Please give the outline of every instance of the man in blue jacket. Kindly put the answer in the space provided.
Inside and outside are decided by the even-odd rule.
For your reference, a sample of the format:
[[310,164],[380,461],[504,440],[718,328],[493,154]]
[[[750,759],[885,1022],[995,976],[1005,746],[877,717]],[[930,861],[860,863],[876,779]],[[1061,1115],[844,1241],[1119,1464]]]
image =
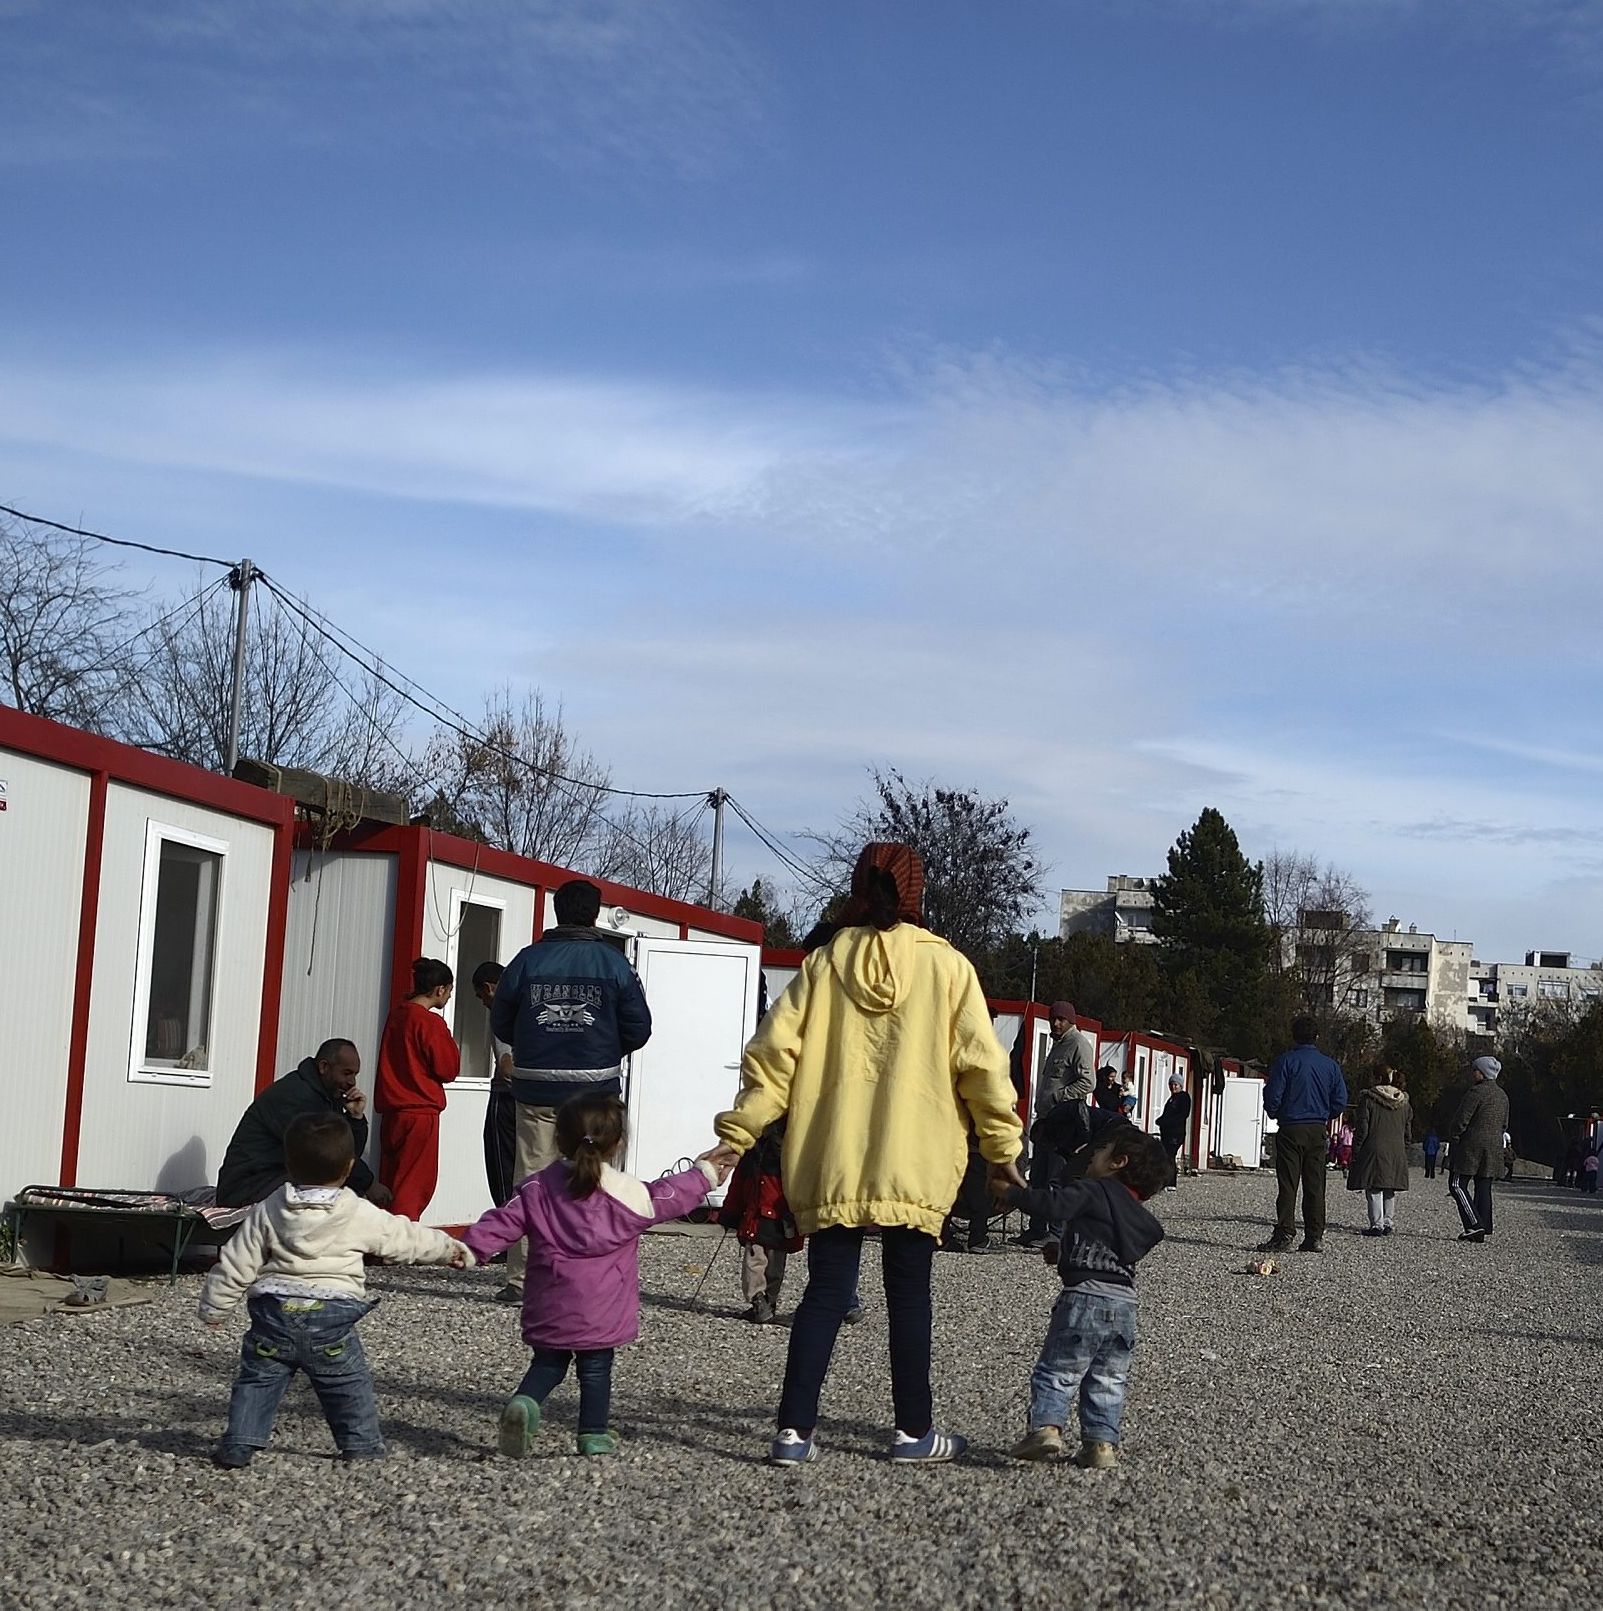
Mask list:
[[1278,1252],[1287,1250],[1294,1240],[1298,1184],[1302,1189],[1304,1239],[1301,1251],[1320,1252],[1326,1224],[1325,1190],[1329,1127],[1344,1112],[1349,1098],[1341,1066],[1317,1049],[1317,1024],[1312,1018],[1300,1016],[1292,1025],[1294,1048],[1281,1054],[1273,1063],[1264,1093],[1265,1114],[1278,1121],[1275,1150],[1278,1187],[1276,1229],[1259,1251]]
[[[556,1159],[555,1122],[558,1107],[579,1094],[621,1095],[623,1059],[649,1041],[652,1020],[639,979],[623,954],[596,929],[602,894],[595,884],[577,878],[560,886],[552,897],[557,926],[518,954],[503,972],[490,1007],[492,1034],[512,1046],[512,1092],[516,1105],[516,1181],[520,1184]],[[526,1250],[522,1242],[508,1252],[507,1282],[499,1295],[507,1302],[520,1301]]]

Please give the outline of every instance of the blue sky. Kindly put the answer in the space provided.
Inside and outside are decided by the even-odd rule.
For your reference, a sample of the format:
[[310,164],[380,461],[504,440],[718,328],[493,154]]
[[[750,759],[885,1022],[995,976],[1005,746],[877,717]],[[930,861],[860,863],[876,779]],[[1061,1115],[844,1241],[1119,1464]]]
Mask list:
[[[123,534],[252,558],[458,704],[501,681],[541,685],[625,785],[731,789],[779,830],[831,824],[878,762],[1007,795],[1037,829],[1061,885],[1151,869],[1203,804],[1220,805],[1254,853],[1294,846],[1349,866],[1390,912],[1504,958],[1539,944],[1603,955],[1597,607],[1603,578],[1603,4],[1598,0],[1011,0],[1007,5],[468,4],[458,0],[149,0],[141,5],[0,0],[0,208],[13,227],[0,263],[0,501]],[[735,841],[736,873],[766,870],[750,842]]]

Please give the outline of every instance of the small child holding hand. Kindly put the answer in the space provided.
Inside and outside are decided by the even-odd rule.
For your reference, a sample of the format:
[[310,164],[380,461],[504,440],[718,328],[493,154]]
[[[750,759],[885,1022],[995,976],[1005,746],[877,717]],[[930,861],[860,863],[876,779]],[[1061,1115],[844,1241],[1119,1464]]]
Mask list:
[[992,1189],[999,1202],[1062,1228],[1056,1256],[1063,1289],[1053,1308],[1048,1333],[1032,1376],[1028,1434],[1012,1450],[1013,1457],[1034,1462],[1061,1456],[1070,1399],[1078,1389],[1081,1447],[1074,1463],[1093,1469],[1115,1465],[1127,1384],[1137,1334],[1134,1265],[1164,1238],[1163,1225],[1142,1205],[1168,1183],[1169,1160],[1158,1139],[1125,1124],[1115,1124],[1092,1149],[1084,1178],[1041,1191],[996,1182]]
[[342,1114],[305,1114],[290,1123],[285,1137],[286,1185],[253,1208],[224,1247],[201,1292],[200,1317],[208,1326],[219,1327],[245,1295],[251,1320],[231,1398],[227,1429],[214,1457],[223,1468],[243,1468],[268,1444],[282,1397],[297,1370],[306,1373],[344,1460],[380,1458],[385,1454],[370,1371],[355,1327],[376,1305],[365,1297],[364,1253],[394,1262],[465,1267],[472,1259],[462,1243],[378,1208],[344,1187],[355,1163],[352,1130]]
[[625,1138],[625,1107],[615,1096],[583,1095],[568,1100],[557,1112],[554,1131],[560,1158],[522,1183],[508,1203],[486,1213],[465,1234],[466,1245],[480,1263],[524,1236],[529,1242],[521,1330],[533,1353],[529,1369],[499,1417],[498,1449],[514,1459],[528,1454],[546,1400],[574,1364],[580,1387],[577,1450],[582,1456],[615,1454],[619,1440],[608,1424],[614,1349],[637,1340],[639,1325],[638,1240],[652,1224],[688,1214],[728,1172],[704,1154],[690,1170],[646,1184],[612,1167]]

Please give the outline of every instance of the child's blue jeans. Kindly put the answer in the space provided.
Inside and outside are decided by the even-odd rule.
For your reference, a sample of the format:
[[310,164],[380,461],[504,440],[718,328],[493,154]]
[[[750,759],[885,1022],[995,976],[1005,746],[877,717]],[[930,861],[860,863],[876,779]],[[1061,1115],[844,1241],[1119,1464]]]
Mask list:
[[1030,1429],[1046,1426],[1066,1427],[1070,1400],[1078,1389],[1081,1437],[1086,1441],[1118,1444],[1128,1377],[1137,1337],[1137,1308],[1133,1295],[1128,1301],[1066,1287],[1054,1305],[1047,1336],[1031,1378]]
[[581,1433],[608,1431],[614,1349],[574,1350],[534,1348],[531,1363],[517,1391],[519,1395],[531,1398],[542,1405],[566,1376],[570,1361],[574,1364],[580,1395],[577,1431]]
[[385,1453],[369,1367],[354,1327],[376,1306],[374,1301],[301,1298],[256,1294],[247,1299],[251,1323],[242,1346],[240,1368],[232,1393],[222,1450],[239,1453],[267,1447],[280,1403],[296,1371],[303,1371],[314,1390],[341,1454],[351,1458],[379,1457]]

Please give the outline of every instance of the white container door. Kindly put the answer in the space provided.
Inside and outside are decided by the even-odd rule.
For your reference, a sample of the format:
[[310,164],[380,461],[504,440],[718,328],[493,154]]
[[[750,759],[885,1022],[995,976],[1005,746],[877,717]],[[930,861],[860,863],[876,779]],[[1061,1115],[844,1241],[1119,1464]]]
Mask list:
[[1219,1126],[1214,1149],[1220,1157],[1237,1156],[1246,1168],[1259,1168],[1262,1158],[1264,1133],[1263,1084],[1262,1080],[1226,1077],[1221,1097]]
[[629,1058],[626,1095],[629,1129],[625,1169],[645,1182],[669,1172],[716,1143],[711,1124],[716,1113],[731,1106],[739,1087],[739,1068],[744,1047],[756,1027],[760,954],[758,947],[730,943],[642,938],[636,942],[634,959],[652,1015],[653,1031],[649,1043]]

